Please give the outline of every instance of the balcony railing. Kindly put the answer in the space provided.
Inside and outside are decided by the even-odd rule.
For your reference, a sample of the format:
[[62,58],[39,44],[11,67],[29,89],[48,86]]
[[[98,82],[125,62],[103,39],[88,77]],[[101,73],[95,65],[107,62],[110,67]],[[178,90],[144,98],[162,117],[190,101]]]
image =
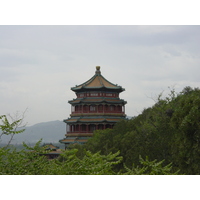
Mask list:
[[68,131],[67,134],[72,134],[81,133],[79,134],[88,133],[93,133],[93,131],[70,131],[72,132]]
[[93,131],[76,131],[72,132],[66,132],[68,133],[64,135],[67,136],[73,136],[71,137],[75,136],[73,137],[84,136],[82,137],[87,136],[93,136]]
[[83,111],[79,110],[81,111],[74,111],[70,114],[80,114],[78,113],[82,114],[93,113],[113,113],[124,114],[124,112],[122,111]]

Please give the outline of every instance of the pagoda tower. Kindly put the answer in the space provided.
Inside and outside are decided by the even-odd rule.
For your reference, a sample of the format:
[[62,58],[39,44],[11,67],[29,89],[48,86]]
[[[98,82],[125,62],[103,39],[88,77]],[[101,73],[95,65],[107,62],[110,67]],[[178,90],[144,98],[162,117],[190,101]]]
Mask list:
[[70,118],[63,120],[67,125],[67,132],[64,139],[60,140],[60,142],[65,144],[65,149],[70,144],[78,143],[81,144],[85,143],[93,134],[94,130],[101,130],[105,129],[110,128],[112,129],[115,123],[118,122],[126,117],[125,112],[125,105],[127,102],[119,98],[119,94],[125,90],[125,89],[108,81],[101,75],[100,66],[96,66],[96,71],[94,76],[84,83],[70,89],[76,93],[76,99],[70,100],[69,102],[71,105],[71,113]]

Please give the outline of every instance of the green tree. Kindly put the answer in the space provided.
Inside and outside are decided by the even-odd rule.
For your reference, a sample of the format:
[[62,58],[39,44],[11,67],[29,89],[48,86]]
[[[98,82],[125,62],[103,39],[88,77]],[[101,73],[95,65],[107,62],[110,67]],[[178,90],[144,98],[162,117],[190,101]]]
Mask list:
[[193,89],[190,87],[186,87],[178,96],[176,100],[176,106],[174,109],[173,115],[171,119],[171,125],[174,130],[174,134],[172,146],[173,150],[173,161],[176,166],[181,169],[184,173],[189,174],[200,174],[200,90],[197,88]]
[[165,165],[172,163],[174,172],[180,169],[180,173],[191,174],[200,174],[200,121],[200,90],[197,88],[185,87],[181,93],[176,93],[174,89],[172,89],[167,97],[163,97],[162,93],[158,97],[155,104],[151,107],[146,109],[138,116],[126,121],[122,121],[116,124],[112,130],[106,130],[96,131],[93,138],[90,139],[84,146],[85,149],[90,150],[94,153],[99,151],[103,154],[114,153],[120,150],[120,154],[123,158],[123,162],[118,167],[122,169],[124,163],[127,167],[131,167],[133,163],[140,166],[139,154],[143,157],[148,156],[149,160],[158,160],[158,162],[163,161]]
[[[25,128],[24,130],[25,125],[23,125],[23,121],[24,115],[26,111],[24,111],[22,115],[23,116],[19,116],[19,115],[18,111],[15,116],[15,118],[10,115],[9,114],[10,120],[9,122],[7,115],[1,115],[0,118],[1,121],[0,126],[0,140],[1,142],[2,136],[8,136],[9,138],[8,142],[7,142],[6,146],[7,148],[10,144],[14,136],[17,134],[24,132]],[[21,117],[23,118],[20,118]]]
[[[112,147],[107,142],[108,148],[104,150],[106,155],[101,154],[101,152],[92,153],[92,152],[86,149],[80,159],[77,155],[78,149],[63,150],[63,152],[57,159],[50,160],[44,155],[49,152],[41,144],[41,140],[36,143],[34,147],[30,147],[24,143],[24,149],[19,151],[13,148],[5,147],[0,148],[0,174],[3,175],[99,175],[132,174],[171,174],[171,170],[170,166],[162,167],[160,162],[158,163],[155,161],[151,162],[142,160],[142,165],[145,165],[145,170],[144,171],[144,166],[133,168],[135,169],[130,169],[124,165],[125,166],[123,170],[116,170],[115,166],[116,166],[122,163],[123,157],[121,156],[119,151],[114,153],[107,151]],[[106,130],[104,135],[99,135],[100,132],[97,132],[96,138],[103,138],[102,142],[108,135],[110,139],[111,130]],[[12,131],[12,124],[6,122],[3,126],[0,127],[4,130]],[[112,136],[113,142],[117,139]],[[146,170],[147,166],[149,170]]]
[[130,175],[177,175],[179,174],[179,170],[175,172],[172,172],[172,163],[169,164],[165,166],[162,166],[164,161],[164,160],[157,162],[157,160],[151,161],[150,162],[147,156],[145,160],[140,156],[139,158],[140,160],[140,168],[139,166],[135,167],[133,165],[132,169],[129,168],[125,166],[125,169],[128,171],[123,174]]

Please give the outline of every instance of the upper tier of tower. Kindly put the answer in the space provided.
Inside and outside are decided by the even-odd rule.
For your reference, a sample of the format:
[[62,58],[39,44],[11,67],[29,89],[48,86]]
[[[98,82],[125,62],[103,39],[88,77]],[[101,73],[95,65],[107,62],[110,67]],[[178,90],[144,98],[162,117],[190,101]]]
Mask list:
[[125,90],[125,89],[120,86],[117,85],[110,82],[101,75],[100,66],[96,66],[96,71],[94,76],[87,81],[77,86],[71,88],[72,91],[76,92],[93,91],[110,91],[119,93]]

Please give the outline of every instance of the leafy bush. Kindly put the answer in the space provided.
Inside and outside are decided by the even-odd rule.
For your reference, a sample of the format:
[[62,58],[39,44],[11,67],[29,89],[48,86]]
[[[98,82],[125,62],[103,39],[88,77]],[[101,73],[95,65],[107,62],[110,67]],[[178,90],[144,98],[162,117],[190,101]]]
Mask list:
[[100,130],[96,131],[93,137],[81,148],[89,150],[93,153],[100,151],[105,155],[119,151],[123,159],[121,164],[117,165],[119,171],[124,165],[131,169],[133,162],[136,166],[140,164],[141,160],[139,159],[139,155],[144,158],[148,156],[149,160],[157,160],[158,162],[163,161],[163,164],[167,166],[172,163],[172,171],[175,172],[180,169],[180,173],[185,174],[200,174],[200,97],[200,90],[197,88],[185,87],[183,91],[177,94],[173,89],[168,96],[164,98],[160,94],[155,104],[151,107],[146,109],[139,115],[129,120],[125,120],[121,121],[115,125],[114,129]]

